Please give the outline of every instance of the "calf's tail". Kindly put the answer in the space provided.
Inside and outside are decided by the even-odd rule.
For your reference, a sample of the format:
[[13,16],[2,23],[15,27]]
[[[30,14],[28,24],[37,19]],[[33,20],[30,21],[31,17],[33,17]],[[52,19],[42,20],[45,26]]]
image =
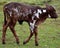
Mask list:
[[5,26],[7,22],[6,19],[6,12],[4,10],[4,22]]

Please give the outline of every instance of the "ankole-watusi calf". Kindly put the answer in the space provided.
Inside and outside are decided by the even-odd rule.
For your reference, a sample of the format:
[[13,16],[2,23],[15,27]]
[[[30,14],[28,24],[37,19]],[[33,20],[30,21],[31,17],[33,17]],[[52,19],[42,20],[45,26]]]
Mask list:
[[[37,26],[46,20],[48,17],[56,19],[57,17],[56,10],[54,9],[55,8],[49,5],[45,5],[47,6],[44,8],[37,6],[28,5],[21,3],[12,2],[7,4],[3,7],[4,16],[4,20],[3,29],[2,39],[2,43],[5,44],[5,38],[7,27],[9,27],[13,34],[16,39],[17,44],[19,44],[19,40],[17,34],[16,36],[16,32],[14,28],[16,24],[17,20],[18,21],[20,25],[21,23],[22,25],[23,21],[26,21],[28,24],[30,28],[30,36],[22,43],[25,44],[30,40],[34,33],[35,35],[35,44],[37,47],[38,43],[38,41],[37,34],[38,36],[37,31]],[[24,29],[24,28],[23,27],[23,29]]]

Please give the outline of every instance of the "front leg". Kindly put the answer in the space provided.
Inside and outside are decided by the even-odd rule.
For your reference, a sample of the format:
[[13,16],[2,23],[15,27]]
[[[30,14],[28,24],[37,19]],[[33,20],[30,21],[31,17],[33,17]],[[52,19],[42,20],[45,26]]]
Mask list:
[[38,35],[37,31],[37,27],[34,28],[35,40],[35,45],[38,46],[38,36],[36,35]]
[[30,29],[30,36],[22,43],[25,44],[28,42],[29,42],[29,41],[33,35],[34,31],[35,21],[35,19],[33,23],[31,22],[29,23]]
[[38,42],[37,33],[37,28],[38,24],[36,24],[36,20],[33,20],[33,23],[30,23],[30,27],[31,31],[35,34],[35,45],[38,46]]
[[35,25],[36,21],[35,19],[32,24],[30,21],[30,29],[31,33],[30,31],[30,36],[22,43],[25,44],[30,40],[33,35],[34,33],[35,35],[35,45],[38,46],[38,42],[37,39],[38,41],[37,36],[37,27],[36,23]]
[[28,42],[29,42],[29,41],[33,35],[33,33],[34,32],[30,31],[30,36],[22,43],[25,44]]

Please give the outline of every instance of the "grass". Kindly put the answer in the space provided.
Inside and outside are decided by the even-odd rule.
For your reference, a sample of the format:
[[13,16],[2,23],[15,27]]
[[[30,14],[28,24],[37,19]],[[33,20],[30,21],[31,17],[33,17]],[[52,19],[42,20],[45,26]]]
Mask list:
[[[3,0],[3,1],[2,0],[0,1],[2,3],[2,2],[6,2],[3,4],[0,5],[0,48],[60,48],[60,17],[58,17],[58,19],[56,21],[54,19],[47,19],[45,22],[38,26],[38,42],[39,42],[39,46],[36,47],[34,42],[34,35],[31,39],[26,45],[23,45],[23,42],[29,35],[30,31],[29,31],[29,27],[28,24],[25,21],[22,26],[17,23],[17,25],[15,26],[16,32],[19,38],[20,41],[20,44],[18,45],[16,43],[15,39],[11,31],[9,30],[9,27],[6,34],[6,44],[4,45],[2,44],[2,40],[1,40],[2,39],[3,12],[2,12],[3,5],[7,2],[8,3],[8,2],[11,2],[12,0],[8,0],[6,1],[6,0]],[[55,6],[56,9],[57,10],[57,13],[60,13],[60,3],[59,2],[60,0],[57,1],[57,0],[53,0],[54,1],[49,3],[50,4],[52,5]],[[13,0],[13,1],[16,1],[16,2],[34,3],[34,4],[38,4],[38,2],[39,2],[40,5],[40,2],[42,3],[42,1],[44,1],[44,0],[41,0],[40,1],[38,0],[38,2],[36,2],[36,0],[34,0],[32,1],[32,0],[29,1],[28,0],[22,0],[20,1],[20,0]],[[60,14],[57,15],[60,16]],[[43,6],[42,4],[41,6]],[[22,29],[22,28],[24,28]],[[24,31],[23,30],[24,29]],[[26,31],[24,32],[24,31]]]

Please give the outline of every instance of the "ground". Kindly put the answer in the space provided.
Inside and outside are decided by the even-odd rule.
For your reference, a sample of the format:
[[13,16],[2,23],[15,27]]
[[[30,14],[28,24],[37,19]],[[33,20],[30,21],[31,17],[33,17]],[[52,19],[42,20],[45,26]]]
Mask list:
[[[21,44],[17,45],[14,37],[12,33],[8,27],[8,29],[6,35],[6,43],[4,46],[2,43],[2,39],[1,41],[2,37],[2,26],[4,21],[2,20],[4,20],[3,13],[3,8],[4,4],[12,1],[12,0],[1,0],[0,3],[0,48],[60,48],[60,0],[52,0],[52,2],[49,2],[49,4],[55,7],[58,15],[58,17],[55,21],[55,19],[52,19],[48,18],[45,22],[38,26],[38,38],[39,46],[36,47],[34,41],[34,35],[29,42],[25,45],[23,45],[23,41],[29,36],[29,32],[30,33],[28,24],[25,22],[24,22],[22,26],[18,24],[18,21],[15,27],[17,35],[18,35],[20,43]],[[34,4],[38,5],[42,7],[46,7],[45,6],[43,1],[45,0],[29,0],[31,1],[25,0],[20,0],[22,1],[18,0],[13,0],[14,1],[19,2],[23,2],[29,4]],[[48,0],[46,0],[46,1],[47,1]]]

